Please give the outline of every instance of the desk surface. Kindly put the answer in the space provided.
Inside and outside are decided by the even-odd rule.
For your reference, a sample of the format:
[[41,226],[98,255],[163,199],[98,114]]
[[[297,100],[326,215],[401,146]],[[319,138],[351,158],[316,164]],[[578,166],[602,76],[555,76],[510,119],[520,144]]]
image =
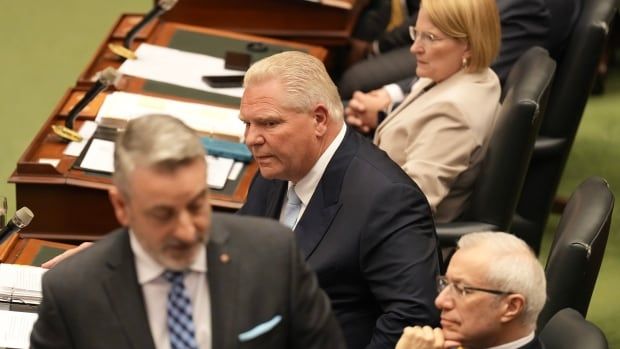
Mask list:
[[[100,68],[110,65],[119,65],[120,61],[107,50],[107,43],[120,40],[115,36],[129,17],[123,16],[112,30],[81,77],[76,88],[68,90],[55,109],[40,129],[18,161],[16,169],[8,180],[16,185],[16,207],[27,206],[36,213],[36,217],[29,226],[21,232],[24,237],[74,241],[79,240],[95,240],[118,226],[111,206],[108,199],[107,191],[112,185],[109,177],[90,173],[74,168],[75,157],[64,155],[63,151],[67,144],[51,132],[51,125],[64,123],[69,110],[79,101],[90,83],[87,77]],[[219,46],[233,45],[244,45],[248,42],[260,41],[279,49],[294,49],[305,50],[321,59],[325,59],[326,51],[319,47],[299,44],[247,35],[236,34],[167,22],[161,22],[152,27],[150,32],[143,36],[143,41],[163,45],[171,43],[179,32],[196,34],[219,39]],[[240,207],[244,202],[250,182],[257,168],[255,163],[251,163],[246,169],[236,187],[227,192],[212,190],[210,200],[215,209],[232,211]],[[154,95],[170,97],[170,89],[150,90],[150,82],[135,78],[122,78],[120,89],[133,92],[144,92]],[[75,124],[76,129],[80,127],[85,120],[94,120],[105,95],[101,95],[82,111]],[[209,96],[197,95],[188,95],[181,92],[177,99],[210,104]],[[38,162],[44,158],[59,159],[60,163],[56,167]],[[220,54],[226,50],[222,47]]]
[[[175,48],[181,50],[223,58],[226,51],[244,52],[251,55],[253,61],[284,50],[297,50],[304,51],[323,61],[327,60],[327,49],[317,46],[251,35],[195,26],[174,22],[156,21],[139,32],[131,48],[135,50],[141,43],[147,43]],[[141,15],[127,14],[120,17],[94,55],[91,61],[79,77],[77,82],[81,86],[90,86],[96,73],[110,66],[117,68],[122,64],[122,60],[108,49],[108,44],[121,44],[127,32],[141,19]],[[120,89],[131,92],[144,92],[144,79],[124,78],[120,85]],[[268,51],[262,52],[252,52],[246,48],[247,43],[260,42],[266,45]],[[194,38],[186,38],[193,34]],[[222,103],[228,105],[232,103]]]
[[71,248],[77,247],[74,245],[36,239],[22,238],[19,234],[15,234],[0,246],[0,262],[5,263],[40,266],[44,262],[54,257]]
[[[62,153],[68,144],[51,132],[51,125],[64,123],[68,111],[76,101],[80,100],[85,90],[75,87],[67,92],[55,110],[43,125],[19,160],[16,169],[8,180],[16,185],[16,198],[17,206],[28,206],[36,215],[31,224],[21,232],[23,236],[31,238],[42,238],[60,240],[95,240],[118,226],[107,193],[112,184],[110,176],[92,173],[75,168],[76,158]],[[221,190],[211,190],[210,201],[216,210],[236,210],[243,204],[251,180],[257,169],[256,163],[252,162],[244,170],[235,187]],[[106,94],[104,93],[83,110],[76,122],[77,129],[87,120],[94,120],[97,112]],[[61,160],[57,167],[38,161],[45,158]]]

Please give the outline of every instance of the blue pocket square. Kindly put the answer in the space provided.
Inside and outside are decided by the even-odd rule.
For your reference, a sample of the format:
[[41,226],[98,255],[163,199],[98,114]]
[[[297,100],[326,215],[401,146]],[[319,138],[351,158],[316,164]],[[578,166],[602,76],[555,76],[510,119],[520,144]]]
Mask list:
[[251,329],[238,335],[239,341],[243,342],[251,340],[263,334],[268,332],[274,328],[283,318],[279,315],[275,315],[272,319],[268,321],[258,325]]

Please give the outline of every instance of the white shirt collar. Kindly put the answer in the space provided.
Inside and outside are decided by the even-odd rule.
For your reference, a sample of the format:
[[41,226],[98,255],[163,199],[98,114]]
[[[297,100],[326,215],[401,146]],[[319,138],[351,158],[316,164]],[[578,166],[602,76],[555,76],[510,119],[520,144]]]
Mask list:
[[[136,267],[136,271],[139,284],[143,285],[152,281],[161,276],[165,269],[165,267],[159,264],[156,260],[151,257],[138,240],[132,230],[129,230],[130,241],[130,245],[134,255],[134,259]],[[200,272],[205,273],[207,270],[206,247],[204,243],[201,248],[200,248],[194,261],[189,268],[192,272]]]
[[535,335],[533,331],[528,335],[526,336],[511,342],[489,348],[487,349],[516,349],[520,348],[526,344],[533,340]]
[[[295,186],[295,191],[302,203],[302,210],[304,210],[311,198],[328,164],[342,142],[346,133],[346,126],[343,121],[340,131],[331,143],[326,149],[311,169]],[[289,187],[293,184],[289,180]],[[300,212],[301,215],[304,212]]]

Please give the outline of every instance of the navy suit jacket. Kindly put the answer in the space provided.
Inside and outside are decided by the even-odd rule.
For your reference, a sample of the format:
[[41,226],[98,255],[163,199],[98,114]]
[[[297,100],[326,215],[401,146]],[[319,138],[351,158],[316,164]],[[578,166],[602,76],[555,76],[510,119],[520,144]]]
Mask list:
[[[345,138],[330,161],[295,230],[298,244],[306,260],[318,275],[320,285],[331,299],[334,312],[342,327],[349,348],[393,348],[405,326],[418,324],[433,325],[438,324],[438,312],[433,304],[436,294],[435,279],[439,272],[438,244],[429,206],[425,197],[417,186],[386,154],[356,132],[348,128]],[[268,180],[257,174],[252,183],[245,204],[240,211],[241,214],[278,218],[287,188],[287,181]]]
[[[315,276],[305,265],[287,228],[269,220],[229,215],[213,214],[211,233],[207,248],[207,277],[209,285],[212,323],[212,349],[245,348],[344,348],[345,344],[337,322],[330,310],[330,301],[320,289]],[[31,334],[31,349],[87,348],[92,349],[154,349],[155,345],[152,338],[141,287],[138,282],[134,260],[127,231],[121,229],[87,249],[64,261],[44,275],[42,284],[43,300],[39,308],[39,316]],[[258,331],[251,337],[238,336],[278,316],[282,316],[275,326]],[[229,259],[221,258],[225,253]]]

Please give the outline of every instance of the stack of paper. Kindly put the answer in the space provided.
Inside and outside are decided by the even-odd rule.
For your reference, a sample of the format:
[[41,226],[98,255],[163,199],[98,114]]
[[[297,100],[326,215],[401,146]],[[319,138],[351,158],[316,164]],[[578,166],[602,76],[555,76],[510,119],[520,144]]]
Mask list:
[[0,264],[0,301],[25,304],[39,304],[41,300],[41,278],[47,269],[33,266],[9,264]]
[[179,119],[202,135],[214,135],[226,139],[238,142],[242,140],[245,132],[245,125],[239,120],[239,109],[219,107],[195,103],[183,102],[169,99],[124,92],[114,92],[106,97],[98,113],[96,120],[100,125],[117,128],[123,128],[129,120],[146,114],[167,114]]

